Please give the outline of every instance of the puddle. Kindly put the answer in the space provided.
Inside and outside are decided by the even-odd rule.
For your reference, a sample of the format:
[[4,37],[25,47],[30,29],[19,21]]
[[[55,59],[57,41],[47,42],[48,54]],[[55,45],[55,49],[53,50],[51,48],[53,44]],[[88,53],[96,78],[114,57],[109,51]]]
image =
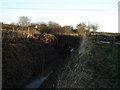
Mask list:
[[112,42],[104,41],[100,41],[98,42],[104,43],[108,43],[108,44]]
[[[113,42],[103,41],[98,41],[101,43],[105,43],[109,44]],[[112,44],[120,44],[119,42],[115,42]]]
[[37,78],[28,84],[25,88],[38,88],[43,84],[45,80],[47,80],[49,76],[52,72],[51,72],[45,76],[42,76]]

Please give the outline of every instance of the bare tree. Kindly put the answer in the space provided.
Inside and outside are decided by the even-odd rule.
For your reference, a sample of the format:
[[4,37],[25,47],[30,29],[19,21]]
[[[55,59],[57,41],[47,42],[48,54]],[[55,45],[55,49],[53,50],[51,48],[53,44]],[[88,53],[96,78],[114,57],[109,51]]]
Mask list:
[[85,30],[86,30],[86,23],[79,23],[81,24],[77,24],[76,28],[78,29]]
[[88,29],[94,31],[92,32],[96,32],[98,28],[98,24],[96,23],[97,24],[93,24],[89,23],[88,28],[87,26]]
[[18,25],[23,26],[29,26],[30,24],[31,19],[26,16],[22,16],[18,18],[20,19],[19,20]]
[[16,23],[14,22],[10,23],[13,25],[16,25]]
[[92,25],[93,32],[97,32],[96,31],[98,27],[97,25]]
[[49,21],[48,23],[48,27],[53,28],[61,28],[61,24],[60,26],[59,24],[55,22]]

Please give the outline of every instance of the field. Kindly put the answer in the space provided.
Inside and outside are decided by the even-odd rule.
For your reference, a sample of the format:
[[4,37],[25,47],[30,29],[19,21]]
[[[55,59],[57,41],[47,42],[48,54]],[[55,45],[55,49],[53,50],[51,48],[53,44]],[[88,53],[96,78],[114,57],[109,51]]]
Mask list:
[[[120,76],[119,72],[120,48],[120,39],[119,35],[117,36],[92,35],[88,36],[87,35],[65,34],[52,34],[40,33],[36,32],[29,35],[26,33],[27,34],[22,34],[19,32],[14,32],[14,36],[12,32],[5,31],[4,30],[3,35],[5,35],[2,40],[2,53],[3,57],[2,60],[2,82],[3,88],[14,88],[12,87],[21,88],[25,88],[26,86],[27,85],[35,80],[40,77],[47,77],[42,84],[37,88],[119,88],[120,79],[117,77]],[[107,41],[111,43],[103,43],[99,41]],[[69,47],[74,50],[73,51],[69,51]],[[19,37],[17,37],[18,35],[19,33]]]

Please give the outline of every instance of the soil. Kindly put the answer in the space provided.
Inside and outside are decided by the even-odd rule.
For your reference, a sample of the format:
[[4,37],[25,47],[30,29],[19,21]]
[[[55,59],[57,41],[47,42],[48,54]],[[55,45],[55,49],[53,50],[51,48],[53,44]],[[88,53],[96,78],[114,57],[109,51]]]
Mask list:
[[26,85],[37,77],[40,76],[46,76],[52,72],[53,75],[56,71],[59,71],[59,67],[63,67],[65,62],[67,62],[66,59],[70,54],[64,53],[65,51],[64,46],[66,43],[70,43],[73,48],[77,49],[80,43],[81,39],[81,38],[77,36],[61,35],[39,34],[41,35],[37,35],[37,37],[33,38],[11,38],[3,39],[2,48],[2,54],[3,58],[2,63],[2,85],[3,88],[24,88]]

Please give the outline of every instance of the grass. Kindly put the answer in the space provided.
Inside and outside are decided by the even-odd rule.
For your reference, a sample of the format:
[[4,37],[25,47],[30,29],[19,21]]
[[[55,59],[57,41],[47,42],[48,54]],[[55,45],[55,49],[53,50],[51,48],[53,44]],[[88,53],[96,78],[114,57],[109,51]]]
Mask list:
[[[83,35],[73,34],[75,35],[69,34],[58,34],[54,35],[50,34],[41,34],[38,32],[33,32],[31,31],[29,36],[27,31],[19,31],[15,32],[11,31],[3,31],[4,35],[6,35],[3,39],[3,53],[3,83],[3,87],[23,87],[23,85],[32,80],[39,75],[44,76],[45,76],[50,73],[53,72],[48,79],[44,83],[41,87],[52,88],[116,88],[120,87],[118,85],[120,82],[118,78],[119,74],[118,69],[119,71],[119,62],[120,58],[119,54],[120,49],[120,45],[98,43],[90,38],[92,37],[87,37]],[[75,49],[74,52],[68,55],[64,54],[64,50],[63,48],[66,43],[70,43]],[[38,37],[35,37],[34,34],[38,34]],[[15,83],[18,82],[20,83]]]
[[2,38],[22,38],[20,37],[27,38],[34,38],[34,34],[39,34],[39,32],[35,30],[29,30],[31,31],[27,30],[2,30]]
[[63,70],[58,81],[57,87],[61,88],[119,88],[118,83],[119,85],[120,81],[118,77],[119,75],[118,66],[120,58],[119,53],[120,46],[119,45],[109,44],[111,45],[105,44],[92,42],[91,39],[87,38],[82,42],[82,43],[77,53],[73,54],[69,59],[69,61],[65,69],[66,70]]

